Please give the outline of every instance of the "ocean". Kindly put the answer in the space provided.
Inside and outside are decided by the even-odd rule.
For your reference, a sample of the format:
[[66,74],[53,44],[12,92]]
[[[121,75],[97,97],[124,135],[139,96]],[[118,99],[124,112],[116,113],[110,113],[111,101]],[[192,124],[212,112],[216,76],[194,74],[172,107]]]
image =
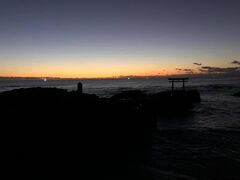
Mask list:
[[[157,129],[153,134],[153,139],[151,149],[149,153],[149,157],[144,166],[148,171],[152,179],[240,179],[240,98],[232,95],[240,90],[240,77],[192,77],[185,86],[190,89],[195,89],[200,90],[202,101],[199,105],[198,103],[189,115],[165,117],[159,116],[158,121]],[[74,80],[54,79],[36,79],[0,78],[0,92],[6,91],[19,88],[38,87],[54,87],[66,89],[70,91],[76,90],[78,81],[81,81],[83,85],[83,91],[86,93],[96,94],[101,97],[109,97],[117,93],[125,90],[138,89],[145,91],[147,93],[155,93],[172,88],[167,78],[137,78],[115,79]]]

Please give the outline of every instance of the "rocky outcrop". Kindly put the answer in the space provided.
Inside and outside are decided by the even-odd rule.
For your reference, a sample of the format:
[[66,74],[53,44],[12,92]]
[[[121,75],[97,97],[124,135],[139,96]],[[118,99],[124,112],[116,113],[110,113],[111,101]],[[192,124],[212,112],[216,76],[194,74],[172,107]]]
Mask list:
[[238,92],[234,94],[234,96],[239,97],[240,97],[240,92]]
[[144,162],[147,152],[150,147],[151,137],[156,125],[156,112],[164,112],[169,109],[174,110],[185,110],[191,107],[193,102],[199,101],[199,94],[196,92],[189,92],[185,93],[179,92],[172,94],[169,92],[163,92],[152,95],[148,95],[141,91],[127,91],[117,94],[110,98],[100,98],[96,95],[86,94],[78,91],[68,92],[66,90],[53,88],[31,88],[27,89],[21,89],[0,93],[0,101],[1,117],[5,131],[5,139],[10,143],[8,146],[16,164],[26,164],[20,170],[20,174],[29,176],[30,179],[35,179],[41,177],[52,177],[60,179],[82,178],[87,174],[89,179],[98,177],[111,178],[116,176],[137,178],[144,177],[144,171],[139,170],[139,165]]
[[[62,89],[50,88],[32,88],[28,89],[19,89],[8,92],[0,93],[0,100],[1,118],[5,130],[4,135],[6,141],[11,143],[6,147],[10,148],[11,156],[16,164],[26,164],[20,168],[19,176],[29,176],[30,179],[35,179],[41,177],[52,177],[60,179],[67,179],[82,178],[86,175],[92,180],[91,176],[107,178],[115,175],[128,176],[127,173],[130,172],[134,175],[133,170],[144,158],[150,143],[151,134],[155,126],[156,121],[152,118],[148,119],[149,115],[141,109],[132,109],[133,105],[128,102],[99,98],[98,96],[76,92],[68,92]],[[133,166],[131,170],[129,172],[129,166]]]

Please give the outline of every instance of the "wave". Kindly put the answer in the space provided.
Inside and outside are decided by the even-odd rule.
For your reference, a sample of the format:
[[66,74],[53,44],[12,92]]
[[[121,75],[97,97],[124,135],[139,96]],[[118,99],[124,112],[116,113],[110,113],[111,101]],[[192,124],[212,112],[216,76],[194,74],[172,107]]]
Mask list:
[[240,130],[212,129],[183,129],[179,130],[175,129],[176,130],[160,130],[155,133],[150,159],[147,166],[152,174],[159,179],[226,179],[232,177],[239,177],[240,159]]

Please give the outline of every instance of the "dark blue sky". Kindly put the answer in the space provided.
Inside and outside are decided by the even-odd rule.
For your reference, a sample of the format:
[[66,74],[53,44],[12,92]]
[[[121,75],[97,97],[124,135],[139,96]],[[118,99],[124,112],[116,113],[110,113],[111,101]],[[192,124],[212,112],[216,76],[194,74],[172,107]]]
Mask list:
[[0,76],[43,76],[86,77],[115,76],[133,74],[140,75],[174,73],[176,68],[193,68],[193,62],[197,61],[207,65],[224,67],[228,65],[232,58],[240,58],[240,1],[223,0],[119,0],[6,0],[0,0]]

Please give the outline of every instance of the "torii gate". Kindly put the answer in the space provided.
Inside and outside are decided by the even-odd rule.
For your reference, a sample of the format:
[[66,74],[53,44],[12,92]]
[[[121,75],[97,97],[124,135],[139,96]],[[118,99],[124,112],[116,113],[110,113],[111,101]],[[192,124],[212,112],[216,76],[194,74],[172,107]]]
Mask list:
[[185,90],[185,82],[187,82],[189,78],[185,77],[187,78],[171,78],[167,79],[170,80],[168,81],[172,83],[172,94],[174,90],[174,84],[175,82],[180,83],[178,82],[182,83],[182,88],[184,92]]

